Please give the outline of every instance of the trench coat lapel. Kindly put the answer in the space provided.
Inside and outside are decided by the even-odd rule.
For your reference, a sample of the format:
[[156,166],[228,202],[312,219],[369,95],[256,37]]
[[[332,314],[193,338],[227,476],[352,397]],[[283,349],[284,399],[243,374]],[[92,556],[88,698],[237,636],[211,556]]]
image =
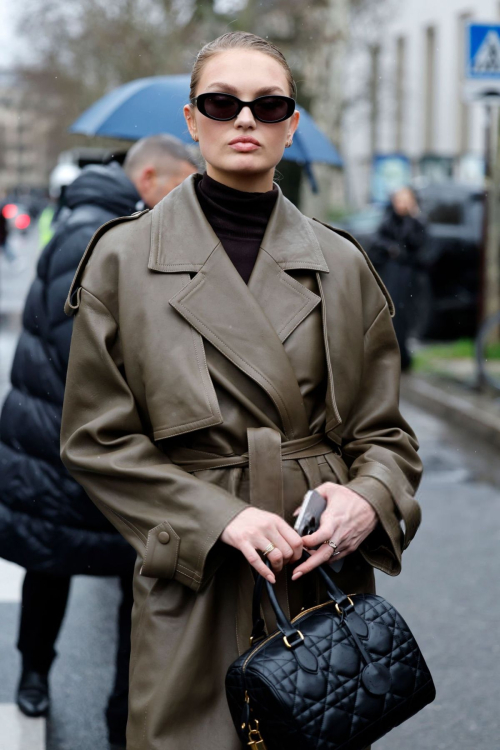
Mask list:
[[276,331],[267,318],[257,300],[251,293],[220,243],[211,254],[199,273],[177,294],[168,301],[203,337],[208,340],[230,360],[263,388],[274,402],[281,416],[284,431],[289,439],[307,434],[308,430],[302,398],[294,372]]
[[293,331],[310,313],[320,302],[321,298],[298,282],[284,271],[280,267],[262,245],[248,284],[248,289],[261,308],[270,324],[283,343]]
[[306,288],[286,273],[287,269],[305,269],[328,272],[317,238],[303,215],[279,192],[248,286],[243,281],[205,217],[195,194],[195,175],[172,192],[155,210],[149,266],[151,270],[171,272],[197,272],[195,276],[169,300],[170,305],[230,360],[263,388],[274,402],[280,414],[285,434],[290,439],[308,435],[308,426],[304,406],[297,380],[282,343],[321,301],[320,297]]

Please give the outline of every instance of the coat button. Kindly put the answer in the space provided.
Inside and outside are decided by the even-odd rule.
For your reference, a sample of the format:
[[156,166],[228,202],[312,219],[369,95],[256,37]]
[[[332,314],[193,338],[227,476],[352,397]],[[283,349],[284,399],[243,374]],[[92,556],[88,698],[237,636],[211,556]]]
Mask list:
[[168,544],[170,540],[170,535],[167,531],[163,531],[159,533],[158,538],[161,544]]

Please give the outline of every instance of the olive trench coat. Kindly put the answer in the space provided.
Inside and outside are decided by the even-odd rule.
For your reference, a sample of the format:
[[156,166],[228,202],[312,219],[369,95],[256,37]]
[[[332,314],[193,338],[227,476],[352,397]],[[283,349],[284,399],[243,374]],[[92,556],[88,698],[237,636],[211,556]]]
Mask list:
[[[241,747],[226,705],[224,678],[229,664],[249,646],[253,573],[241,553],[219,541],[225,526],[250,503],[283,516],[289,523],[306,490],[328,480],[345,484],[365,498],[378,513],[378,527],[346,561],[336,580],[348,593],[374,591],[373,566],[393,576],[401,571],[401,554],[416,533],[421,514],[414,496],[421,474],[415,436],[399,412],[399,354],[391,319],[392,303],[380,279],[355,241],[304,215],[279,192],[249,283],[245,285],[206,219],[197,200],[194,174],[166,197],[155,209],[108,223],[95,234],[78,269],[65,308],[75,317],[61,433],[62,460],[92,499],[138,553],[135,575],[127,750],[237,750]],[[278,576],[276,591],[283,607],[291,616],[323,596],[313,573],[292,583],[289,569]],[[267,628],[274,629],[273,613],[263,604]]]

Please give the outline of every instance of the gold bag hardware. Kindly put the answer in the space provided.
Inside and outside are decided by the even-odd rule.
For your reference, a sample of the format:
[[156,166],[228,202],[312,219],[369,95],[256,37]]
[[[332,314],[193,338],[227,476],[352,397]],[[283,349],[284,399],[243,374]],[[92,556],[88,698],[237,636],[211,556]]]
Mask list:
[[249,728],[249,742],[247,743],[248,747],[252,750],[267,750],[265,743],[261,736],[259,729],[259,722],[255,718],[255,728]]

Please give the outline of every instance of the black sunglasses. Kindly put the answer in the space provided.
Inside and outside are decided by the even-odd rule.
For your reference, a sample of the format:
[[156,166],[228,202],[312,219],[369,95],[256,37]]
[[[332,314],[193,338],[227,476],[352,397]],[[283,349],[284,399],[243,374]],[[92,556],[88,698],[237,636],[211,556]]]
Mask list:
[[243,107],[248,106],[256,120],[266,123],[276,123],[286,120],[293,114],[296,105],[295,100],[289,97],[278,95],[261,96],[249,102],[242,101],[233,95],[224,93],[209,93],[201,94],[191,100],[192,104],[196,104],[199,111],[208,118],[219,121],[229,121],[237,117]]

